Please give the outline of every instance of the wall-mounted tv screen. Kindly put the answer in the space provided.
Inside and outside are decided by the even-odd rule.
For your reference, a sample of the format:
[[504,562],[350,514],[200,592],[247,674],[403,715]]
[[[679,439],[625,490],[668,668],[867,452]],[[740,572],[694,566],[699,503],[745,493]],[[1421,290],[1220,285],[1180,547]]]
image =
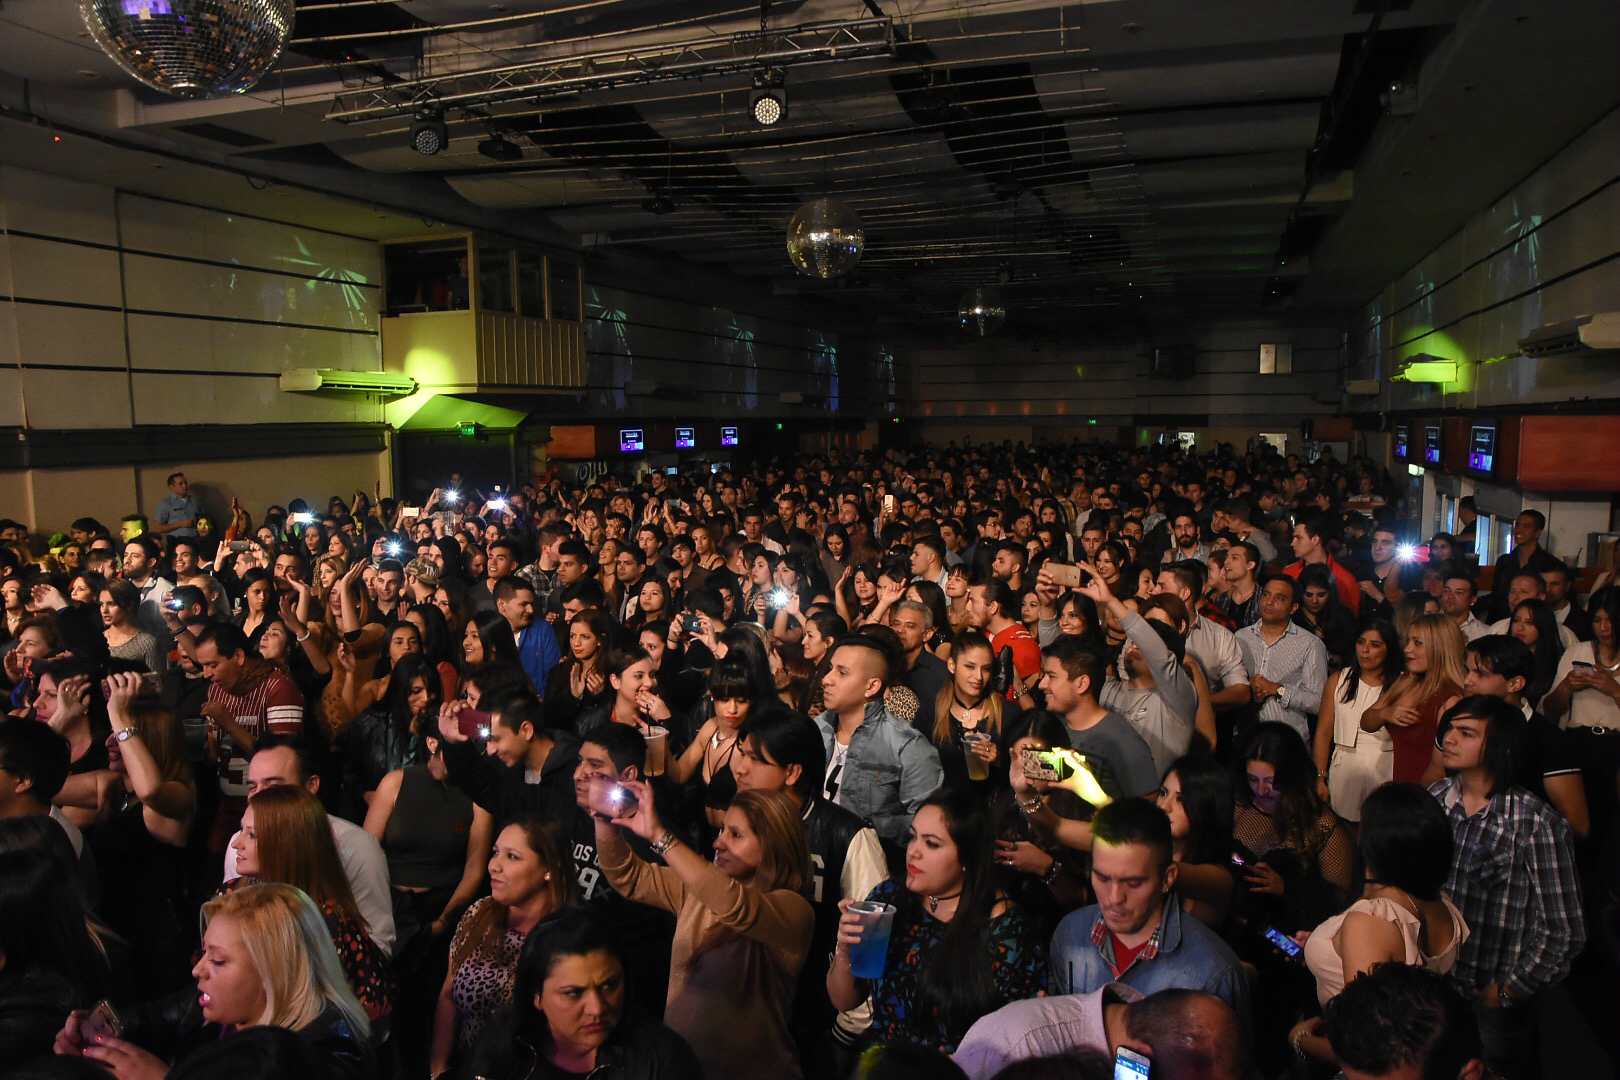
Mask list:
[[1426,465],[1437,466],[1441,463],[1441,427],[1437,425],[1424,425],[1424,461]]
[[676,427],[675,432],[674,448],[678,450],[695,448],[695,429],[691,427]]
[[621,453],[639,453],[644,451],[644,429],[619,429],[619,448]]
[[739,445],[738,428],[733,426],[724,426],[721,428],[720,445],[723,447],[734,447]]
[[1407,460],[1409,456],[1409,426],[1405,424],[1398,424],[1394,426],[1393,457],[1397,460]]
[[1497,429],[1495,423],[1478,423],[1471,425],[1467,467],[1471,471],[1488,476],[1493,472],[1496,449]]

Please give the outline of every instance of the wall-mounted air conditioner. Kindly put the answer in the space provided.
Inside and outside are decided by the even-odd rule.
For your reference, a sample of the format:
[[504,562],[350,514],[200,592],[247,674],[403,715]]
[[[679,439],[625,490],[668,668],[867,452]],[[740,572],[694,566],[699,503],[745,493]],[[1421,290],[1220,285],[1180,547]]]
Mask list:
[[385,396],[407,396],[416,392],[418,384],[415,378],[392,372],[354,371],[349,370],[301,368],[288,370],[280,375],[278,382],[281,390],[291,392],[337,392],[378,394]]
[[1557,356],[1602,351],[1620,350],[1620,312],[1611,311],[1580,316],[1570,320],[1544,325],[1518,341],[1522,354],[1529,357]]

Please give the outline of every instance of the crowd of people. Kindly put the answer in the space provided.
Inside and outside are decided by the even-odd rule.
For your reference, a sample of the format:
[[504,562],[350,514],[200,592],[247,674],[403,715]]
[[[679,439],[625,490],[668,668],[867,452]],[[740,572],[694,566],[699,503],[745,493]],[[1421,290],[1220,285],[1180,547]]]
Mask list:
[[1613,1039],[1620,702],[1620,586],[1590,587],[1541,545],[1542,516],[1521,514],[1512,553],[1480,572],[1466,504],[1458,534],[1414,535],[1381,469],[1368,460],[1304,462],[1269,450],[955,445],[481,490],[455,474],[417,506],[360,494],[207,520],[182,473],[150,516],[78,521],[48,540],[0,520],[6,719],[0,721],[0,1065],[18,1077],[616,1078],[833,1077],[1475,1078],[1540,1076],[1549,1001],[1590,1010],[1593,1041]]

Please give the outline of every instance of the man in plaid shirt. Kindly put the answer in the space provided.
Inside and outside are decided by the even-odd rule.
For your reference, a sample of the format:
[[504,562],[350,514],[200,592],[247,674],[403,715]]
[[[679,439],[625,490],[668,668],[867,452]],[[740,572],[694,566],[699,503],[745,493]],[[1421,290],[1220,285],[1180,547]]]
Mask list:
[[1534,997],[1565,977],[1586,939],[1571,833],[1565,821],[1547,805],[1524,790],[1508,786],[1526,727],[1521,711],[1498,698],[1478,695],[1465,698],[1448,710],[1439,727],[1442,760],[1449,777],[1429,787],[1446,812],[1455,836],[1453,866],[1445,890],[1464,915],[1471,937],[1461,946],[1453,976],[1472,996],[1489,1067],[1507,1079],[1538,1074]]

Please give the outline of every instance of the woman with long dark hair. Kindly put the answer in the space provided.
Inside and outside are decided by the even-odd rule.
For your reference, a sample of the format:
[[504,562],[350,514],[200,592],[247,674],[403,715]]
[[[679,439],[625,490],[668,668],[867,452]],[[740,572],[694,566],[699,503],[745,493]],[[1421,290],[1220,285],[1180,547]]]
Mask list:
[[338,738],[338,747],[344,758],[344,793],[352,820],[361,820],[379,783],[391,771],[422,762],[427,758],[423,737],[432,731],[443,701],[438,674],[419,653],[402,654],[389,675],[386,694],[375,706],[355,719]]
[[489,610],[476,613],[468,620],[462,640],[462,673],[464,679],[492,663],[510,664],[521,667],[521,661],[510,625],[498,611]]
[[1038,709],[1009,719],[1004,731],[1006,749],[1005,784],[998,783],[990,797],[991,813],[995,833],[997,870],[1003,891],[1021,907],[1046,941],[1063,915],[1086,901],[1085,860],[1067,857],[1064,845],[1042,814],[1061,815],[1061,820],[1084,824],[1079,819],[1089,813],[1080,799],[1071,792],[1053,788],[1024,774],[1023,753],[1069,746],[1068,730],[1056,714]]
[[630,1076],[652,1080],[702,1080],[702,1069],[689,1044],[666,1026],[626,1014],[626,963],[621,929],[596,912],[576,909],[560,916],[541,934],[531,934],[519,959],[510,1008],[499,1028],[481,1041],[470,1072],[490,1080],[538,1080],[578,1076]]
[[1515,606],[1510,618],[1509,633],[1530,648],[1534,659],[1534,677],[1523,693],[1524,698],[1533,703],[1539,702],[1552,688],[1563,652],[1563,646],[1556,617],[1547,602],[1537,599],[1526,599]]
[[1234,836],[1245,852],[1244,874],[1249,893],[1278,912],[1278,919],[1288,923],[1287,930],[1311,925],[1333,911],[1342,910],[1353,884],[1355,865],[1354,844],[1325,801],[1318,797],[1315,766],[1297,732],[1281,722],[1259,723],[1241,753],[1244,772],[1234,807]]
[[1356,635],[1354,620],[1339,603],[1336,587],[1326,566],[1306,566],[1299,577],[1300,602],[1293,621],[1302,628],[1318,637],[1327,651],[1330,670],[1337,670],[1350,662],[1354,650]]
[[863,921],[845,899],[833,961],[826,978],[831,1004],[843,1011],[871,1001],[872,1033],[880,1044],[911,1043],[950,1053],[975,1020],[1011,1002],[1036,996],[1046,985],[1046,942],[1019,906],[999,889],[993,852],[995,836],[987,801],[975,793],[943,790],[926,799],[912,821],[906,852],[905,880],[883,882],[867,898],[897,907],[883,976],[873,981],[857,980],[850,966],[850,948],[861,940]]
[[1396,683],[1405,663],[1395,625],[1381,618],[1365,621],[1354,643],[1354,661],[1325,682],[1313,745],[1313,756],[1317,771],[1317,796],[1330,804],[1340,819],[1353,824],[1360,820],[1360,805],[1371,791],[1394,778],[1394,744],[1387,731],[1364,732],[1360,718]]
[[607,658],[613,647],[615,630],[613,620],[601,609],[590,609],[575,616],[567,625],[567,653],[548,676],[544,699],[548,726],[564,730],[577,730],[579,714],[598,710],[612,698],[613,692],[607,677]]

